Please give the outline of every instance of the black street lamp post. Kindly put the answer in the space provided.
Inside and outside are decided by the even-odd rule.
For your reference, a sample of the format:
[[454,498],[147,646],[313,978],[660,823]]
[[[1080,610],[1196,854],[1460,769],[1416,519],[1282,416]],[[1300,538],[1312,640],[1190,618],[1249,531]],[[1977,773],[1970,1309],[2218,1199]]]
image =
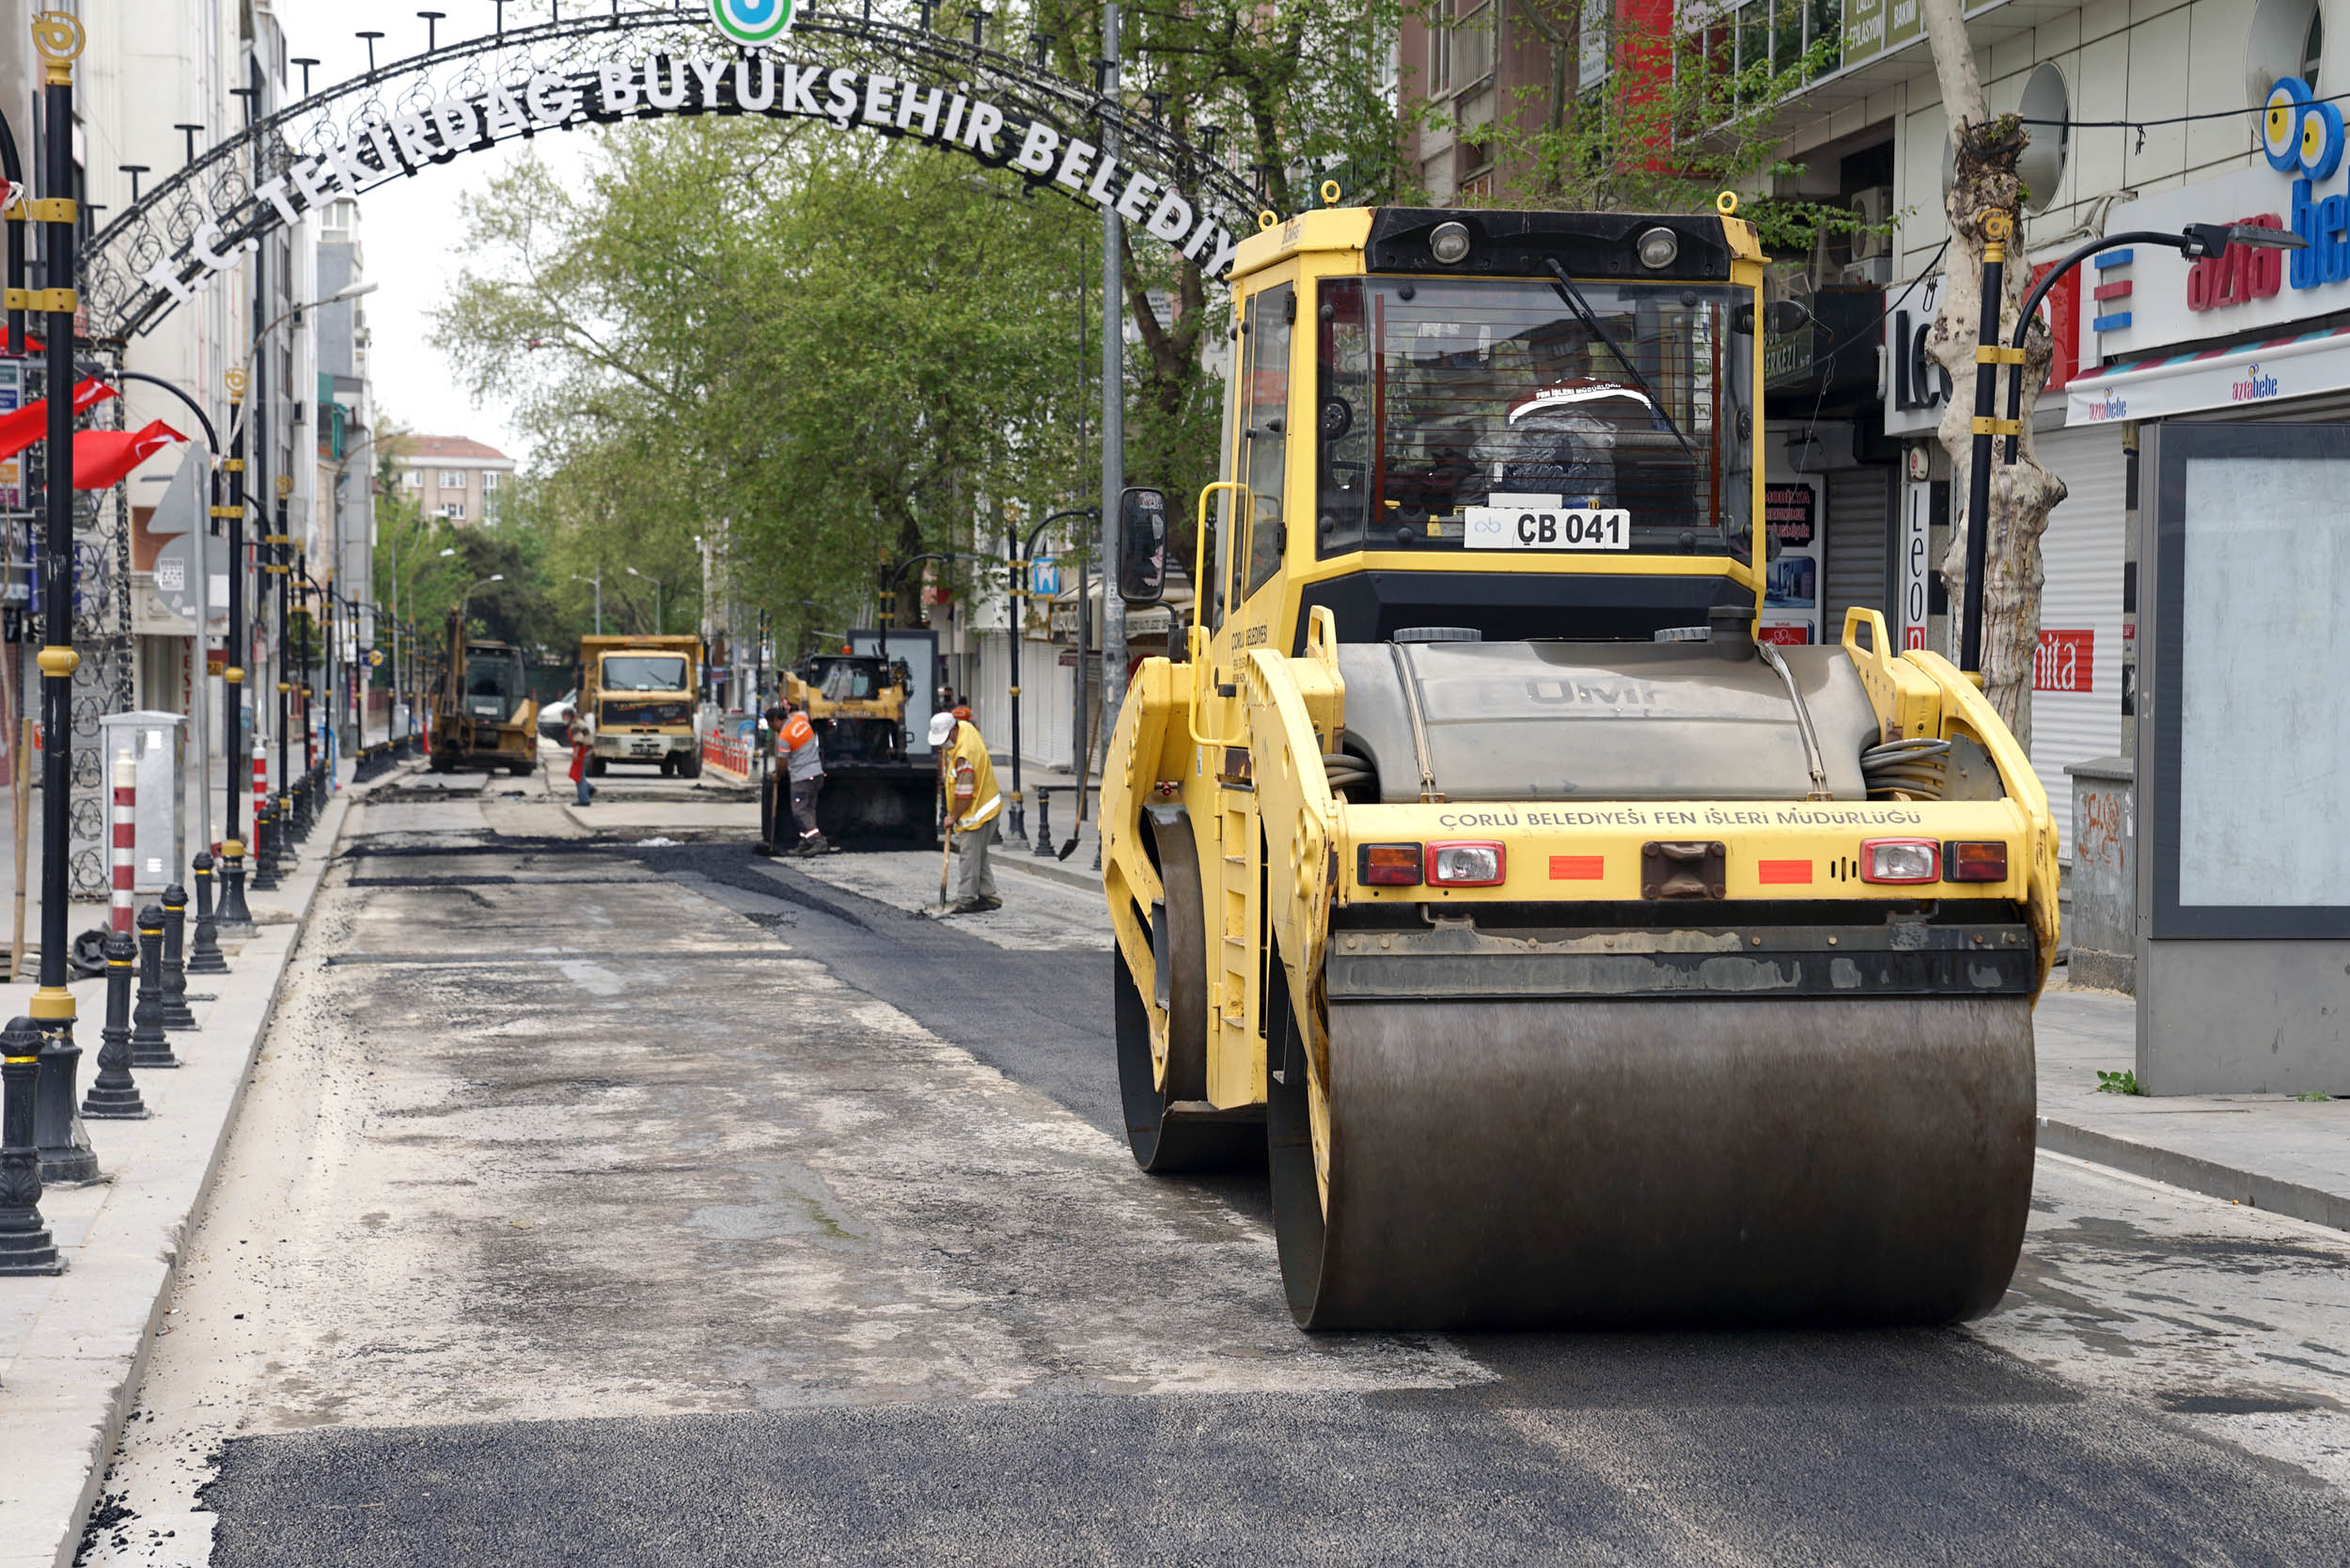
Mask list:
[[290,495],[293,485],[291,475],[281,475],[276,482],[275,531],[266,536],[268,563],[265,569],[276,581],[277,721],[275,790],[271,792],[275,810],[273,847],[282,859],[290,856],[291,847],[289,835],[292,820],[292,775],[290,770],[289,743],[291,713],[292,670],[289,667],[290,592],[291,566],[291,541],[289,526]]
[[37,1139],[46,1180],[88,1181],[98,1177],[98,1163],[76,1113],[75,1006],[68,980],[71,805],[71,683],[80,659],[71,646],[75,564],[72,541],[75,314],[78,308],[78,222],[71,139],[75,119],[72,69],[86,39],[81,24],[65,13],[48,12],[36,21],[32,36],[44,60],[43,199],[29,204],[28,219],[43,225],[43,288],[27,298],[30,309],[46,313],[45,531],[41,555],[43,647],[37,659],[42,678],[42,862],[39,977],[29,1009],[43,1036]]
[[[2002,212],[1986,219],[1968,492],[1966,590],[1963,611],[1960,667],[1972,673],[1981,671],[1984,579],[1987,572],[1991,473],[1995,437],[2004,437],[2003,461],[2013,465],[2018,455],[2025,341],[2040,303],[2063,277],[2092,256],[2109,249],[2141,244],[2168,246],[2192,261],[2218,256],[2232,244],[2276,249],[2305,249],[2308,241],[2295,232],[2251,225],[2188,224],[2180,232],[2131,231],[2092,240],[2069,253],[2039,278],[2024,297],[2010,346],[1998,343],[1998,329],[2006,243],[2013,231],[2013,220]],[[1995,418],[1997,373],[2000,365],[2011,366],[2005,418]]]
[[220,855],[221,889],[214,925],[220,933],[233,936],[252,935],[254,927],[245,896],[245,872],[239,772],[245,763],[241,684],[245,674],[241,662],[244,630],[244,543],[246,422],[242,410],[249,376],[243,368],[227,371],[227,382],[232,406],[231,452],[227,464],[230,495],[226,510],[228,526],[228,572],[224,698],[223,748],[227,781],[224,835]]

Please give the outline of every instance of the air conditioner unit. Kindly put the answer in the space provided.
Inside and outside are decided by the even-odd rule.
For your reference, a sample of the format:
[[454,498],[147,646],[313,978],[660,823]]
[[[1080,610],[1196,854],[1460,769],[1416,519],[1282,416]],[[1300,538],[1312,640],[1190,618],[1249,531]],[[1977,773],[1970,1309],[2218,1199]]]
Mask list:
[[1879,185],[1856,192],[1850,199],[1851,209],[1867,229],[1850,235],[1850,259],[1856,262],[1890,255],[1891,237],[1888,228],[1894,214],[1892,187]]
[[1889,255],[1880,255],[1846,264],[1841,271],[1841,282],[1847,287],[1887,288],[1891,280],[1891,259]]

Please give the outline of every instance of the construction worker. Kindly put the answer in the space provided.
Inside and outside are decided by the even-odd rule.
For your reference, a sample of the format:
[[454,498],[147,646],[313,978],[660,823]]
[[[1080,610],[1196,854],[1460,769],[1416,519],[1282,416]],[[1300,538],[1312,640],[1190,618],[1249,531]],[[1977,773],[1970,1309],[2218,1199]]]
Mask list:
[[988,865],[988,852],[995,839],[1002,803],[986,746],[976,725],[949,711],[933,715],[929,734],[932,746],[939,758],[948,806],[947,823],[953,848],[962,856],[956,900],[948,912],[956,914],[985,913],[1001,907]]
[[817,802],[824,778],[821,749],[813,726],[797,705],[786,698],[779,707],[783,716],[778,744],[785,754],[791,812],[800,833],[789,854],[806,855],[826,853],[831,849],[818,826]]

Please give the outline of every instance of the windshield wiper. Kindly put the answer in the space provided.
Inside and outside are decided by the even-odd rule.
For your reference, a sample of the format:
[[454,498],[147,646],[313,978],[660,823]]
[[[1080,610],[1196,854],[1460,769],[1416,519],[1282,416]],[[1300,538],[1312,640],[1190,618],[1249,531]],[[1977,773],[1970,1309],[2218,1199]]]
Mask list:
[[1553,285],[1584,327],[1607,347],[1670,432],[1687,455],[1696,461],[1699,456],[1637,368],[1606,331],[1557,258],[1544,257],[1543,261],[1552,277]]

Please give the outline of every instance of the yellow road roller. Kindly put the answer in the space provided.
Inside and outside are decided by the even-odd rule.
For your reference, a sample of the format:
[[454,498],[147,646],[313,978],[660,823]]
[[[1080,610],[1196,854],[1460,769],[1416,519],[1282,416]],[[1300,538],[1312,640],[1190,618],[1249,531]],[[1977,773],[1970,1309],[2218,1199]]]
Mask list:
[[[1770,558],[1761,503],[1762,252],[1730,201],[1703,216],[1329,208],[1264,229],[1237,256],[1221,478],[1201,494],[1187,658],[1140,664],[1108,749],[1101,815],[1124,1111],[1136,1161],[1158,1173],[1268,1163],[1287,1299],[1306,1328],[1943,1323],[1989,1311],[2010,1279],[2026,1225],[2034,1145],[2033,1005],[2057,943],[2057,846],[2043,788],[1975,682],[1935,652],[1898,650],[1878,614],[1854,609],[1825,646],[1779,646],[1756,633]],[[1144,597],[1163,541],[1125,539],[1118,570]],[[1124,510],[1167,537],[1161,497]]]

